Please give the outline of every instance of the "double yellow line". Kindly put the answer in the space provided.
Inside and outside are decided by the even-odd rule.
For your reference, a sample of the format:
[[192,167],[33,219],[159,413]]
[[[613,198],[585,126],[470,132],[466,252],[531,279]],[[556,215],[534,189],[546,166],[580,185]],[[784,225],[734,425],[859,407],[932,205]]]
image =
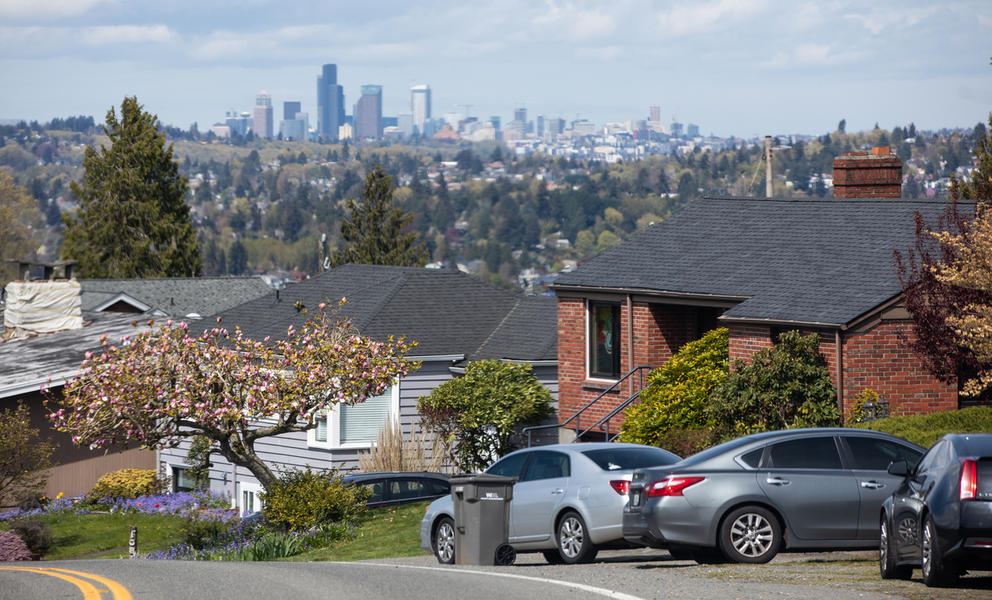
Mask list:
[[[121,584],[113,580],[98,575],[65,569],[42,567],[0,566],[0,570],[29,572],[42,574],[61,579],[75,585],[83,593],[83,600],[102,600],[101,592],[111,592],[113,600],[133,600],[130,592]],[[97,587],[87,579],[106,586],[102,589]]]

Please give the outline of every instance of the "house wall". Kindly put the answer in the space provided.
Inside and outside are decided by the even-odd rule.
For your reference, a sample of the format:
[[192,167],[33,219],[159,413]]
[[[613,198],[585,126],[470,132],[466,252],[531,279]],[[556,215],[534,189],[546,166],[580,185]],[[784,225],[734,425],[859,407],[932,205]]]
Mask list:
[[[321,469],[332,468],[345,471],[358,469],[358,453],[366,450],[350,449],[333,450],[307,446],[307,432],[295,432],[261,439],[256,444],[256,453],[275,471],[306,468]],[[420,417],[417,411],[417,401],[420,396],[429,395],[434,388],[455,376],[451,370],[452,363],[447,361],[424,361],[420,369],[409,375],[401,381],[399,395],[400,422],[405,438],[409,438],[414,427],[419,427]],[[234,496],[237,483],[258,484],[257,480],[247,469],[235,466],[218,454],[213,454],[211,458],[210,489]],[[189,441],[184,441],[176,448],[160,450],[158,456],[160,466],[170,472],[172,467],[185,467],[184,459],[189,450]],[[534,376],[550,390],[557,401],[557,368],[552,366],[534,367]],[[547,435],[536,438],[539,443],[548,443]],[[556,413],[547,421],[554,422],[558,419]]]
[[844,413],[848,414],[858,393],[867,388],[871,388],[890,404],[890,414],[895,415],[925,413],[958,409],[957,383],[942,383],[927,371],[921,358],[910,349],[908,342],[914,335],[911,321],[883,321],[865,331],[846,333],[843,347],[845,400]]
[[[71,436],[53,429],[47,417],[48,411],[44,405],[45,398],[39,391],[0,399],[0,410],[13,409],[21,402],[28,406],[31,426],[39,431],[43,439],[48,439],[55,447],[51,457],[54,467],[48,471],[46,484],[42,493],[50,498],[62,493],[68,496],[75,496],[89,492],[101,476],[113,471],[126,468],[152,469],[156,467],[155,451],[134,448],[112,448],[108,450],[92,450],[72,444]],[[54,393],[59,394],[61,389],[55,389]]]

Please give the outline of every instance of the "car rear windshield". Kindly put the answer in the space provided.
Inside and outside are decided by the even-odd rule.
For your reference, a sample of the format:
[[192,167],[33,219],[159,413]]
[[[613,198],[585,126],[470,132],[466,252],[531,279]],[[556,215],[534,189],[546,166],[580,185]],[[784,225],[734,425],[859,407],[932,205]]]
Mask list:
[[678,456],[662,449],[649,447],[641,448],[609,448],[583,451],[582,453],[604,470],[610,471],[634,469],[673,464],[681,459]]

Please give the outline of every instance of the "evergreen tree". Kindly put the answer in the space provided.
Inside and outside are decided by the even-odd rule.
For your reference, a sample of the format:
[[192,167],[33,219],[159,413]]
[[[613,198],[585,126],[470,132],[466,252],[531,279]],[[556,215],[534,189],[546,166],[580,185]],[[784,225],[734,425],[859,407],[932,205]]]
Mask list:
[[201,261],[196,236],[184,198],[187,187],[186,178],[179,175],[171,144],[166,148],[164,134],[159,132],[157,117],[145,112],[135,97],[127,97],[122,101],[120,120],[113,107],[108,111],[104,131],[110,139],[110,147],[87,148],[84,159],[85,171],[81,182],[71,184],[72,192],[79,201],[79,213],[65,218],[66,228],[62,251],[64,258],[78,260],[80,274],[85,277],[121,278],[181,276],[195,276],[201,274]]
[[332,261],[335,266],[350,263],[402,266],[422,266],[427,263],[428,253],[423,243],[417,243],[417,233],[404,233],[413,220],[413,215],[394,205],[391,179],[378,164],[375,169],[368,172],[365,181],[363,198],[359,203],[352,199],[347,200],[349,216],[341,222],[341,232],[347,246],[335,253]]

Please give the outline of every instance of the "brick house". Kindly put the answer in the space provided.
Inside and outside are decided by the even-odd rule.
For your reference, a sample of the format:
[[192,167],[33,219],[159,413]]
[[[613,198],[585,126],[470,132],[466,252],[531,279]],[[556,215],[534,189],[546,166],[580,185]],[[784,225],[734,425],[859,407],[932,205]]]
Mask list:
[[[563,422],[601,395],[578,419],[583,430],[637,392],[646,370],[626,376],[639,366],[656,367],[666,362],[680,347],[716,327],[728,327],[731,359],[747,359],[758,349],[770,346],[779,332],[796,329],[820,334],[820,347],[838,392],[838,402],[845,415],[862,389],[871,388],[889,403],[892,415],[958,408],[957,385],[939,382],[905,343],[913,335],[911,318],[903,306],[892,250],[910,248],[914,242],[914,211],[933,223],[946,206],[943,202],[898,198],[902,163],[884,149],[843,156],[835,160],[835,197],[822,199],[739,198],[704,198],[691,203],[683,211],[558,279],[552,287],[558,297],[559,415]],[[623,419],[621,413],[609,425],[615,433]]]

